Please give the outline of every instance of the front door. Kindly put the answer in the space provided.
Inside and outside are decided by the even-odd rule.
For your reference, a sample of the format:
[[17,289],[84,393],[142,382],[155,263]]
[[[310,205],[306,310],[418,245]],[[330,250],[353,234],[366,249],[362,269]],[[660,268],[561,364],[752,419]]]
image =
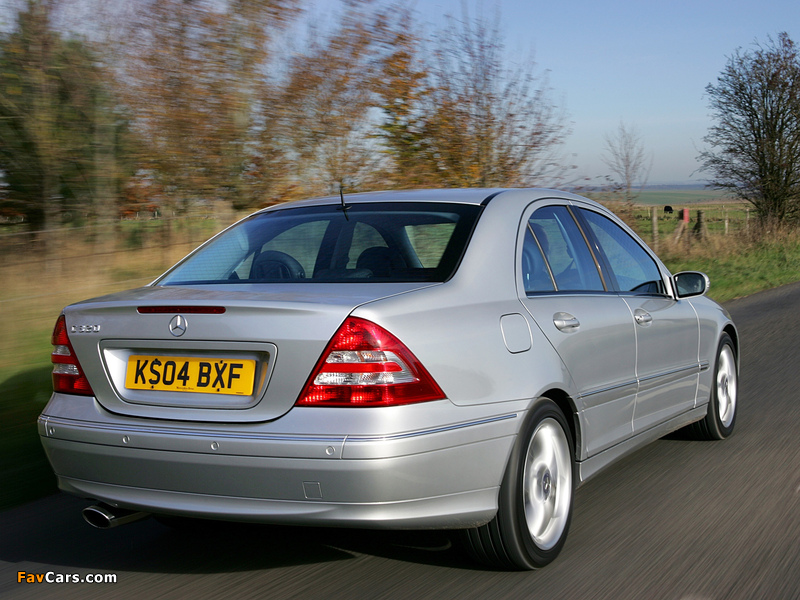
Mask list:
[[660,269],[645,248],[621,227],[603,215],[586,209],[578,211],[595,243],[597,253],[606,264],[609,277],[614,279],[614,286],[627,305],[633,318],[637,345],[636,374],[639,384],[633,423],[634,432],[644,431],[692,408],[695,403],[699,372],[699,326],[696,313],[688,301],[674,299],[668,292]]

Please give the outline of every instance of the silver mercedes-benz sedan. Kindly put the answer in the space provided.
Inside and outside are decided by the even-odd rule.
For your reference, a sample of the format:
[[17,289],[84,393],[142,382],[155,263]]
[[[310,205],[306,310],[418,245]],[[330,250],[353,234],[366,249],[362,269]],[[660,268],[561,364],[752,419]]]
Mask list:
[[627,453],[681,427],[697,438],[722,439],[731,434],[736,420],[739,338],[728,312],[705,296],[709,279],[696,271],[672,275],[643,242],[605,207],[574,194],[538,189],[473,189],[370,193],[283,204],[257,212],[216,235],[149,286],[69,305],[57,320],[52,341],[54,394],[38,421],[41,439],[62,490],[97,502],[83,513],[97,527],[113,526],[149,514],[302,525],[462,529],[467,547],[477,559],[500,568],[531,569],[550,563],[562,549],[569,529],[575,488]]

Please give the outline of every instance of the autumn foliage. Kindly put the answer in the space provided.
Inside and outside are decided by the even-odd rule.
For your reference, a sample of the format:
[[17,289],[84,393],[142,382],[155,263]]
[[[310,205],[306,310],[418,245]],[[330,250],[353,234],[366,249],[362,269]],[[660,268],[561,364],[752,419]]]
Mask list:
[[70,23],[70,11],[88,3],[66,0],[21,0],[15,23],[0,39],[0,210],[24,215],[33,229],[45,229],[79,212],[88,218],[103,219],[146,212],[184,212],[195,206],[250,208],[305,196],[389,187],[512,186],[554,181],[563,173],[558,151],[567,129],[564,112],[550,100],[550,88],[532,60],[509,63],[495,20],[463,14],[434,29],[419,22],[409,3],[374,0],[344,0],[327,14],[309,14],[303,0],[144,0],[135,4],[97,2],[90,23]]

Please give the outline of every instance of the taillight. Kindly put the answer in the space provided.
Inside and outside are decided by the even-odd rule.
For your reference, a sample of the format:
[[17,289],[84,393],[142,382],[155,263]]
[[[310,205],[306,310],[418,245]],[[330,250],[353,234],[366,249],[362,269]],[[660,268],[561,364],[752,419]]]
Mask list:
[[337,331],[323,353],[297,402],[300,406],[390,406],[442,399],[445,395],[424,367],[403,343],[382,327],[361,318],[349,317]]
[[93,396],[93,391],[81,368],[70,342],[67,330],[65,316],[61,314],[57,321],[52,335],[51,342],[54,347],[51,356],[51,360],[54,366],[52,376],[54,391],[71,394]]

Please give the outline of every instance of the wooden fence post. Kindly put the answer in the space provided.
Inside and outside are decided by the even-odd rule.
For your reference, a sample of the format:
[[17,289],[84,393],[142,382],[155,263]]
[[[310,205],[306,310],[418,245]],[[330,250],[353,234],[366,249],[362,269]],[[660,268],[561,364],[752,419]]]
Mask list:
[[652,240],[653,245],[652,248],[655,253],[659,253],[659,242],[658,219],[658,209],[654,205],[651,209]]
[[689,250],[690,244],[690,236],[687,231],[688,227],[689,220],[689,209],[680,209],[679,216],[680,214],[680,219],[679,224],[675,232],[674,243],[677,243],[683,235],[686,232],[686,241],[687,251]]
[[708,236],[708,232],[707,225],[705,219],[705,211],[701,210],[697,210],[697,219],[692,234],[702,241],[706,240]]

